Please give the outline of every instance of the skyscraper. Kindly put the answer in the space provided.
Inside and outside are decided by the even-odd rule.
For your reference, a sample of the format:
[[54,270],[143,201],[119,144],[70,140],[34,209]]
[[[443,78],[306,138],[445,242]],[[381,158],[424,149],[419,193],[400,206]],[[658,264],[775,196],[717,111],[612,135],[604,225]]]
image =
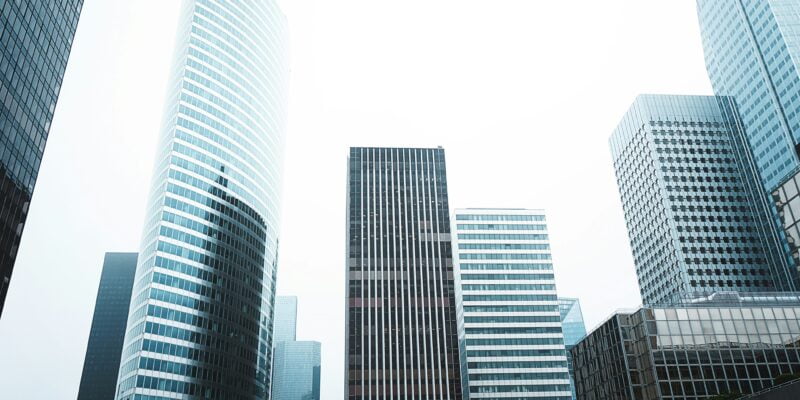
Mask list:
[[266,398],[271,385],[272,328],[278,241],[279,193],[286,105],[287,64],[285,19],[274,0],[253,1],[191,0],[185,2],[177,36],[176,57],[148,207],[117,388],[117,399],[194,397],[236,399]]
[[137,263],[137,253],[106,253],[97,296],[78,395],[78,400],[105,400],[114,398],[122,348]]
[[576,396],[574,378],[574,366],[570,350],[585,337],[586,331],[579,300],[575,298],[567,298],[559,297],[559,307],[564,338],[569,368],[570,382],[573,400],[577,398]]
[[726,290],[749,291],[791,290],[797,276],[780,250],[782,246],[778,228],[771,216],[769,198],[760,183],[733,99],[729,97],[641,95],[635,101],[610,138],[611,150],[642,297],[646,305],[668,300],[679,293]]
[[321,343],[313,341],[283,341],[276,344],[274,362],[274,388],[272,392],[272,400],[320,400]]
[[273,334],[273,345],[277,345],[278,342],[285,341],[296,341],[297,303],[297,296],[277,296],[275,303],[275,312]]
[[1,316],[22,234],[44,151],[83,2],[82,0],[66,0],[57,2],[44,0],[4,1],[0,4],[0,312]]
[[496,399],[500,398],[570,400],[571,392],[567,360],[544,211],[538,210],[515,209],[457,209],[455,213],[460,305],[459,336],[461,341],[462,363],[466,362],[467,370],[462,372],[465,397],[472,399]]
[[794,0],[735,0],[731,1],[697,0],[697,8],[707,69],[715,94],[734,97],[765,189],[770,192],[787,174],[800,165],[798,157],[800,138],[800,31],[800,3]]
[[272,400],[320,400],[321,343],[312,341],[296,341],[297,303],[297,296],[277,296],[276,301],[274,331],[274,350]]
[[462,399],[457,337],[456,308],[444,149],[398,148],[351,148],[348,160],[347,233],[347,260],[346,353],[345,397],[352,400],[400,398],[419,399]]

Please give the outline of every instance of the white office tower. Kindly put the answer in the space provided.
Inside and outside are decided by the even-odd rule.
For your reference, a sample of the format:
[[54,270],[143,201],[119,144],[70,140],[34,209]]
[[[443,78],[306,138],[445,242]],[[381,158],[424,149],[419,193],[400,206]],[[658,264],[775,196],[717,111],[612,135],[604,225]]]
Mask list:
[[457,287],[459,303],[459,340],[462,362],[464,397],[472,399],[532,399],[567,400],[571,399],[569,374],[544,212],[540,210],[514,209],[457,209],[455,213]]

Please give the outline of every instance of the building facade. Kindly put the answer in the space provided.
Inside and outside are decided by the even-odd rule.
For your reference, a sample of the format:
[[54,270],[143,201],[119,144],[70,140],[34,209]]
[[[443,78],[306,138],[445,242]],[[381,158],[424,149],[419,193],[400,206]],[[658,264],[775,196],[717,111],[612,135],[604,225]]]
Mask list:
[[273,334],[273,346],[282,341],[296,341],[297,309],[297,296],[277,296],[275,303],[275,312]]
[[610,146],[642,297],[645,304],[653,304],[670,298],[677,293],[729,290],[748,291],[793,290],[797,274],[782,252],[783,244],[777,225],[772,217],[771,204],[760,183],[733,99],[729,97],[693,96],[640,95],[634,102],[610,138]]
[[297,296],[279,296],[276,298],[274,336],[273,380],[271,400],[320,400],[320,395],[321,343],[312,341],[296,341],[297,305]]
[[320,400],[321,343],[313,341],[283,341],[277,343],[275,348],[274,365],[274,388],[272,392],[272,400]]
[[796,274],[800,275],[800,223],[800,186],[800,168],[781,181],[772,193],[772,199],[774,200],[778,215],[785,234],[785,243],[794,262]]
[[114,398],[126,325],[137,263],[137,253],[106,253],[99,285],[78,395],[78,400],[105,400]]
[[771,192],[780,180],[800,164],[798,160],[798,144],[800,140],[800,72],[800,23],[797,16],[800,12],[800,4],[793,0],[737,0],[731,1],[697,0],[697,9],[708,74],[716,95],[734,97],[765,189]]
[[670,303],[616,313],[570,350],[574,361],[577,398],[588,400],[614,399],[649,400],[707,399],[719,394],[756,392],[773,385],[777,376],[800,373],[800,296],[796,293],[750,293],[720,292],[705,298],[695,295],[674,298]]
[[69,0],[58,2],[43,0],[20,1],[0,1],[0,313],[1,317],[25,223],[71,48],[84,0]]
[[271,387],[272,331],[279,224],[279,189],[281,180],[288,71],[286,21],[275,1],[186,0],[179,24],[174,65],[148,207],[117,388],[117,400],[196,397],[201,398],[256,399],[267,397]]
[[465,399],[497,399],[501,398],[567,400],[572,399],[567,360],[545,218],[542,210],[510,209],[456,209],[455,214],[459,295],[459,335],[462,363],[466,363],[466,371],[462,371]]
[[346,372],[344,397],[348,399],[462,399],[457,335],[456,304],[452,258],[451,235],[444,150],[413,148],[351,148],[348,159],[347,238]]
[[567,298],[559,297],[559,306],[562,328],[564,336],[564,341],[567,352],[571,387],[573,400],[577,398],[574,387],[574,365],[572,359],[570,350],[585,337],[586,331],[579,300],[576,298]]

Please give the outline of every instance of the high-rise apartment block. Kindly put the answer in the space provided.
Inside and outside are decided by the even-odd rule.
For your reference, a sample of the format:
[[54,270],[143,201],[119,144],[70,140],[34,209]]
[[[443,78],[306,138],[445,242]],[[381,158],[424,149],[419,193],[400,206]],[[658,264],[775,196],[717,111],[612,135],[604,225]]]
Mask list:
[[83,0],[50,1],[46,0],[30,0],[26,1],[0,1],[0,317],[2,312],[44,151],[82,6]]
[[347,234],[346,372],[344,397],[348,399],[382,399],[397,398],[430,399],[462,399],[457,336],[456,307],[449,212],[444,150],[415,148],[351,148],[348,159]]
[[575,298],[567,298],[559,297],[559,308],[561,316],[561,321],[569,367],[570,381],[572,392],[572,398],[576,400],[576,395],[574,387],[574,365],[572,359],[570,350],[586,336],[586,330],[581,309],[579,300]]
[[118,382],[117,399],[191,398],[252,399],[268,397],[270,389],[272,353],[272,331],[279,224],[279,206],[288,74],[286,21],[275,0],[253,1],[186,0],[179,25],[174,64],[149,201]]
[[78,395],[78,400],[105,400],[114,398],[122,348],[137,263],[137,253],[106,253],[99,285],[92,322]]
[[542,210],[512,209],[456,209],[455,224],[459,289],[459,335],[462,363],[467,369],[462,371],[465,399],[525,398],[572,399],[567,360],[545,216]]
[[610,144],[641,293],[645,304],[659,303],[681,293],[732,290],[747,292],[760,291],[793,290],[796,275],[784,253],[778,228],[773,220],[767,195],[759,181],[744,134],[742,122],[731,97],[694,96],[640,95],[634,102],[611,137]]
[[800,3],[794,0],[697,0],[697,7],[708,74],[716,95],[733,97],[738,106],[742,125],[751,146],[755,162],[765,189],[771,192],[786,175],[800,164],[798,157],[800,138],[800,33]]
[[675,299],[674,303],[643,307],[636,310],[618,312],[604,322],[571,350],[574,362],[577,397],[583,400],[664,400],[709,399],[718,394],[752,393],[774,385],[776,376],[800,373],[800,296],[796,293],[744,293],[726,292],[704,297],[696,293]]

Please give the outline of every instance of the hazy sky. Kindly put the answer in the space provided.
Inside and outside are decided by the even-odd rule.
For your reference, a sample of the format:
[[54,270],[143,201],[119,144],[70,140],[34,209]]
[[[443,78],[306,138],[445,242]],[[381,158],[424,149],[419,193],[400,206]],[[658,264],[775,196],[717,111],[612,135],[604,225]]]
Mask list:
[[[278,293],[299,296],[298,339],[322,341],[322,398],[342,399],[343,386],[346,155],[348,146],[443,146],[446,151],[451,207],[518,207],[547,209],[559,295],[580,298],[589,329],[619,308],[638,306],[640,300],[607,142],[610,133],[638,93],[709,94],[693,0],[561,1],[525,0],[283,0],[291,31],[291,76]],[[0,390],[5,399],[72,399],[76,398],[104,251],[137,251],[174,42],[179,2],[175,0],[86,0],[80,21],[0,327]]]

